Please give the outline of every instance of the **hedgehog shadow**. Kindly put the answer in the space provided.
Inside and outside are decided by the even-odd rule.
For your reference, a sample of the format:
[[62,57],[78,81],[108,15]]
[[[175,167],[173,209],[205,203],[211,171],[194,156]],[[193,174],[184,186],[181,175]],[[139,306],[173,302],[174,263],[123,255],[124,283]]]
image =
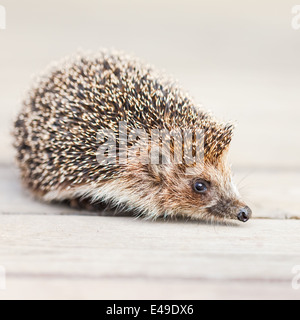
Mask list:
[[173,224],[184,223],[202,225],[220,226],[233,227],[238,227],[241,225],[233,221],[227,220],[197,220],[189,218],[183,215],[174,217],[166,216],[168,217],[158,217],[154,219],[152,218],[146,217],[136,212],[125,207],[118,207],[103,202],[99,202],[95,204],[91,204],[90,202],[81,200],[77,201],[72,200],[72,201],[67,200],[62,202],[53,202],[52,204],[58,207],[65,208],[69,209],[67,213],[61,213],[64,215],[76,215],[87,216],[110,217],[122,217],[133,218],[139,220],[146,221],[150,223],[164,223]]

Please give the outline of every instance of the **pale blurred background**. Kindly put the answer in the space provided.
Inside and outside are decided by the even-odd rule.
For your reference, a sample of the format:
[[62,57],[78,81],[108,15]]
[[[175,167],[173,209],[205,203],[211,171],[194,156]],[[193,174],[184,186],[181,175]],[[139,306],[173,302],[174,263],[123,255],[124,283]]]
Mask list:
[[4,148],[10,144],[8,136],[12,118],[20,107],[19,101],[30,84],[31,76],[44,68],[52,61],[74,52],[79,48],[96,50],[102,47],[116,48],[135,54],[173,75],[198,101],[222,118],[236,120],[238,124],[231,153],[234,164],[238,166],[275,167],[300,167],[299,155],[300,145],[300,31],[293,30],[291,26],[292,15],[291,9],[298,2],[286,0],[243,1],[155,0],[148,1],[134,0],[78,0],[10,1],[0,0],[7,10],[7,29],[0,32],[0,139],[1,150],[6,150],[1,155],[1,162],[11,162],[11,149]]
[[[249,180],[254,172],[281,172],[291,171],[299,173],[300,167],[300,31],[292,28],[292,8],[298,3],[289,0],[239,1],[154,0],[148,1],[124,0],[55,0],[33,1],[1,0],[1,4],[7,8],[7,29],[0,32],[0,164],[12,163],[13,157],[9,133],[13,119],[20,108],[20,102],[31,82],[32,76],[39,73],[50,63],[72,53],[78,49],[95,50],[104,47],[119,49],[136,55],[171,74],[206,108],[212,110],[220,119],[232,120],[238,123],[231,149],[231,157],[234,167],[250,177],[245,183],[248,189],[259,188],[254,200],[259,205],[261,193],[280,182],[291,204],[300,194],[299,187],[288,192],[287,188],[295,182],[295,178],[270,178],[260,174]],[[272,198],[273,191],[267,196]]]

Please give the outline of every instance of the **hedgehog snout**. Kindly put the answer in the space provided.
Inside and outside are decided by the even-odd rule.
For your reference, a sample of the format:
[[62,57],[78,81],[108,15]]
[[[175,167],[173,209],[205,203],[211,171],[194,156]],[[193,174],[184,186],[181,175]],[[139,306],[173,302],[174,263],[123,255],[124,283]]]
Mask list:
[[242,222],[246,222],[251,218],[252,214],[252,210],[247,206],[239,210],[237,215],[237,219]]

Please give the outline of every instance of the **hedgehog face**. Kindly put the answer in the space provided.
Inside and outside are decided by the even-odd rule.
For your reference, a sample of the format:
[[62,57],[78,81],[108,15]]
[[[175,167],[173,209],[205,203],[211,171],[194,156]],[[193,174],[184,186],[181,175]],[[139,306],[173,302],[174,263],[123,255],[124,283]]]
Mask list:
[[171,215],[176,214],[188,216],[195,219],[216,220],[221,220],[230,219],[239,220],[245,222],[249,220],[251,216],[251,211],[241,199],[235,186],[232,181],[230,169],[226,166],[225,161],[218,161],[218,165],[205,163],[188,169],[188,172],[182,168],[173,166],[162,170],[161,193],[162,201],[165,211]]

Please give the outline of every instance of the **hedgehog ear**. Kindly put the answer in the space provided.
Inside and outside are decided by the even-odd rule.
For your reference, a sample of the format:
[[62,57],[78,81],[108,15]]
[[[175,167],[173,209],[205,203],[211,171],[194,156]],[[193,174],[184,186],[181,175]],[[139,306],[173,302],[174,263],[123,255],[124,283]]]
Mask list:
[[216,128],[211,128],[211,132],[206,132],[205,151],[205,161],[210,163],[216,165],[220,162],[221,158],[226,157],[232,139],[234,126],[232,124],[228,124],[223,127],[216,130]]

